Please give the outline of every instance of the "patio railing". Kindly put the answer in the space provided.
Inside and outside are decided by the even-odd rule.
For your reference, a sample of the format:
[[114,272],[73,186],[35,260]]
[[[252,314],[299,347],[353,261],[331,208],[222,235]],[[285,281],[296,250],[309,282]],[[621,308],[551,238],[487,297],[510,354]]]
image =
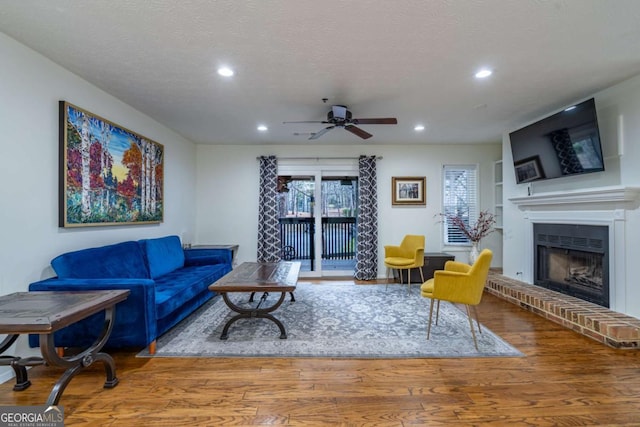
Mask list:
[[282,252],[281,256],[285,260],[314,260],[315,256],[314,240],[315,230],[314,218],[279,218]]
[[356,219],[353,217],[332,217],[330,218],[322,218],[322,246],[323,248],[322,259],[355,259],[356,235]]
[[[315,232],[315,218],[279,218],[282,247],[282,258],[286,260],[311,260],[311,270],[314,266],[315,252],[314,242]],[[356,235],[356,217],[332,217],[328,218],[322,217],[322,259],[343,260],[355,259]]]

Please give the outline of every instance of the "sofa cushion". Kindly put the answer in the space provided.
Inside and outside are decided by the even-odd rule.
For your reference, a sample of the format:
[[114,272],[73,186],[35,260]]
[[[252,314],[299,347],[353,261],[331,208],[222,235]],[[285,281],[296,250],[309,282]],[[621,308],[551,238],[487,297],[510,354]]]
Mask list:
[[133,241],[122,242],[122,243],[94,248],[90,248],[63,254],[58,256],[51,261],[51,265],[58,277],[63,279],[74,278],[98,279],[103,278],[149,278],[149,272],[145,262],[143,253],[138,243]]
[[188,301],[201,293],[213,293],[208,290],[208,286],[229,272],[231,268],[226,264],[218,264],[214,265],[208,265],[185,267],[169,273],[155,280],[156,315],[159,320],[170,315],[181,307]]
[[155,279],[184,266],[185,258],[179,237],[177,236],[168,236],[166,237],[151,239],[145,239],[139,241],[145,253],[151,278]]

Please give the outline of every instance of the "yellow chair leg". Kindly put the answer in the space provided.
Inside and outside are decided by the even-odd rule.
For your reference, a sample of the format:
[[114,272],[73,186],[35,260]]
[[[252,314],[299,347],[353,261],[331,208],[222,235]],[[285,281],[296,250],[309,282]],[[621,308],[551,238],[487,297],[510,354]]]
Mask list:
[[475,316],[477,325],[478,327],[479,333],[482,333],[481,328],[481,324],[480,324],[476,306],[472,306],[473,311]]
[[474,344],[476,350],[480,350],[478,348],[477,341],[474,328],[473,326],[473,322],[469,306],[467,305],[465,305],[469,322],[471,331],[472,333]]
[[427,340],[429,340],[430,335],[430,331],[431,327],[433,310],[434,301],[432,298],[430,304],[429,318],[427,336]]
[[436,317],[436,325],[438,325],[439,314],[440,300],[437,300],[437,304]]

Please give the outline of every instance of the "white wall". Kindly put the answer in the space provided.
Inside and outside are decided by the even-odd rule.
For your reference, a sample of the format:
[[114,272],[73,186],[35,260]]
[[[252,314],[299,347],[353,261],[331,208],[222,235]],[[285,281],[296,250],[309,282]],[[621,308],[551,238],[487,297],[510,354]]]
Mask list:
[[[468,248],[444,247],[439,214],[442,210],[442,164],[479,164],[481,185],[480,194],[481,208],[493,210],[492,162],[500,158],[500,143],[481,145],[428,145],[378,146],[370,145],[348,146],[321,146],[317,145],[283,146],[197,146],[197,210],[196,215],[197,233],[194,243],[239,243],[238,262],[256,260],[257,242],[257,214],[259,171],[257,156],[274,155],[280,157],[357,157],[361,155],[374,155],[383,157],[377,164],[378,179],[379,267],[379,276],[384,278],[383,249],[384,244],[398,244],[405,234],[424,234],[426,238],[426,251],[455,253],[459,259],[467,260]],[[391,205],[391,176],[427,176],[427,207],[395,207]],[[481,242],[483,247],[489,247],[495,251],[494,266],[501,266],[501,231],[497,231]]]
[[[640,75],[612,87],[592,95],[595,99],[605,162],[605,171],[591,174],[531,183],[531,192],[535,195],[557,192],[568,195],[578,190],[612,187],[640,187],[640,105]],[[502,150],[504,162],[503,184],[504,188],[504,215],[503,269],[506,276],[530,283],[533,281],[533,261],[526,243],[530,225],[526,217],[526,213],[510,202],[508,198],[528,196],[528,184],[515,184],[508,133],[512,129],[504,133]],[[636,279],[634,255],[640,251],[640,242],[637,238],[640,232],[640,210],[636,205],[633,209],[625,210],[624,227],[626,238],[624,251],[615,257],[625,257],[625,268],[620,276],[618,285],[625,286],[617,292],[625,294],[625,301],[617,304],[614,310],[640,318],[640,284]],[[575,211],[575,222],[594,214],[587,211]],[[556,112],[550,111],[546,116]]]
[[[52,275],[49,264],[53,257],[67,251],[123,241],[174,234],[192,237],[195,233],[195,145],[158,123],[22,45],[0,33],[0,145],[2,149],[0,157],[0,295],[27,290],[29,283]],[[65,100],[165,145],[165,195],[164,222],[158,225],[103,227],[63,229],[58,226],[58,100]],[[25,339],[20,337],[15,353],[31,352],[27,348]]]

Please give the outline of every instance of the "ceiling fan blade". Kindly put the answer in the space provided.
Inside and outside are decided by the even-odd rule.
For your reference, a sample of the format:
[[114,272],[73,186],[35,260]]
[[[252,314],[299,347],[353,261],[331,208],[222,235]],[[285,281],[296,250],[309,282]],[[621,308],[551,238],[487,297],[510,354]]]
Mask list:
[[397,119],[395,118],[356,118],[358,119],[352,119],[350,123],[357,124],[397,124]]
[[334,126],[329,126],[323,129],[318,132],[314,133],[310,136],[309,140],[314,140],[319,138],[326,133],[332,129],[336,127]]
[[284,121],[283,124],[298,124],[296,123],[303,124],[307,124],[311,123],[315,124],[319,123],[323,124],[330,123],[326,121]]
[[358,136],[363,139],[367,139],[373,136],[373,135],[355,126],[351,125],[344,126],[345,130],[346,130]]

